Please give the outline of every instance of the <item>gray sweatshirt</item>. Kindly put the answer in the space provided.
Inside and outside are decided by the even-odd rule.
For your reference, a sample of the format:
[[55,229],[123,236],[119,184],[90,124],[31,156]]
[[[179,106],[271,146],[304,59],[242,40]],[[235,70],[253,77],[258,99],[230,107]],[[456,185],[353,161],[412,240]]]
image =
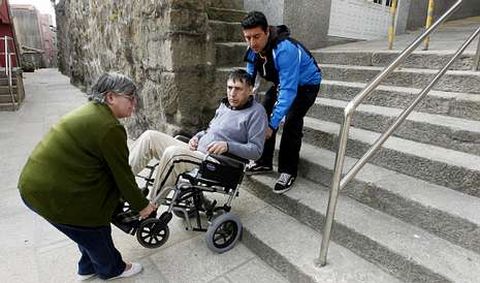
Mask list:
[[259,159],[262,153],[265,140],[265,136],[268,120],[264,107],[257,102],[251,99],[247,104],[245,108],[239,109],[232,109],[228,106],[228,102],[223,102],[216,111],[214,118],[210,122],[208,129],[200,132],[195,135],[199,140],[197,150],[206,153],[209,144],[216,141],[225,141],[228,145],[228,153],[232,154],[245,159],[254,160]]

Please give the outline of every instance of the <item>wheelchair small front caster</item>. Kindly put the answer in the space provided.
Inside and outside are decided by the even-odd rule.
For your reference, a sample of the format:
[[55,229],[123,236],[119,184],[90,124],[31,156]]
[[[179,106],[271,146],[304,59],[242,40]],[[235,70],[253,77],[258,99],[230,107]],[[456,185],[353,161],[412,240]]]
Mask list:
[[161,246],[168,240],[169,234],[169,230],[168,225],[164,224],[163,222],[156,218],[149,218],[141,221],[138,227],[136,232],[136,236],[138,241],[143,247],[150,248],[157,248]]
[[207,230],[205,237],[208,248],[213,251],[218,253],[222,253],[227,251],[233,248],[238,240],[241,234],[242,230],[242,225],[240,221],[237,216],[232,213],[228,212],[224,214],[221,214],[213,220]]

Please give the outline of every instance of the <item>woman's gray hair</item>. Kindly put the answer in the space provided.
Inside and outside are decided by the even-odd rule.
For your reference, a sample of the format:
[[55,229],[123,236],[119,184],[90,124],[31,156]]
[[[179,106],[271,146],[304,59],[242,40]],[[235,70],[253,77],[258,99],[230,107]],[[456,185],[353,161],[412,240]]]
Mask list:
[[88,100],[93,101],[104,104],[106,95],[110,91],[115,93],[129,95],[136,95],[136,90],[137,88],[133,81],[128,77],[124,75],[114,72],[109,72],[103,74],[99,77],[91,88],[90,92],[87,93]]

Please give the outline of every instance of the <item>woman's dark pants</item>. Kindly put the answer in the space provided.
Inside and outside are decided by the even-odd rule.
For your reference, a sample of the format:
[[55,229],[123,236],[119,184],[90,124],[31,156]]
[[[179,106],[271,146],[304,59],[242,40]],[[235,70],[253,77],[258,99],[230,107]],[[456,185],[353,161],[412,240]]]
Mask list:
[[[82,275],[97,274],[98,277],[102,279],[106,279],[118,276],[125,270],[126,265],[122,259],[121,255],[114,245],[111,235],[111,229],[110,225],[97,227],[82,227],[55,223],[48,221],[50,223],[77,244],[82,255],[78,263],[78,274]],[[25,200],[23,200],[27,207],[36,212]]]

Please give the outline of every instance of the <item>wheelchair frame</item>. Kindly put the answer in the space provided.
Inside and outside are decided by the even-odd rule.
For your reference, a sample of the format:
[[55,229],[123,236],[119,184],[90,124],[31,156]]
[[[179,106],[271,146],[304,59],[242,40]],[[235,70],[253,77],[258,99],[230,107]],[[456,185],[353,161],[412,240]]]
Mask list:
[[[241,235],[242,225],[239,219],[234,214],[230,212],[233,199],[239,195],[239,189],[245,173],[245,163],[235,159],[221,156],[221,160],[226,158],[240,166],[242,171],[234,188],[228,187],[216,180],[201,177],[200,167],[181,174],[177,177],[175,186],[162,188],[156,193],[151,201],[159,206],[164,204],[168,209],[158,217],[156,212],[145,219],[138,221],[130,232],[124,231],[136,236],[139,243],[146,248],[156,248],[161,246],[168,240],[169,234],[168,224],[174,215],[186,220],[186,230],[207,232],[205,236],[208,248],[215,252],[220,253],[230,250],[236,243]],[[154,182],[153,175],[158,164],[145,167],[150,170],[147,176],[136,175],[145,180],[145,185],[141,189],[144,193],[152,189]],[[203,193],[219,193],[223,195],[228,195],[226,202],[218,207],[216,199],[209,203]],[[200,166],[212,158],[221,165],[217,155],[207,155],[202,162],[196,162],[189,160],[175,160],[166,175],[168,176],[177,162],[187,162]],[[208,223],[207,227],[202,226],[202,212],[206,215]],[[195,218],[194,226],[191,218]],[[230,167],[238,171],[240,167],[236,168]],[[173,196],[169,195],[173,192]]]

